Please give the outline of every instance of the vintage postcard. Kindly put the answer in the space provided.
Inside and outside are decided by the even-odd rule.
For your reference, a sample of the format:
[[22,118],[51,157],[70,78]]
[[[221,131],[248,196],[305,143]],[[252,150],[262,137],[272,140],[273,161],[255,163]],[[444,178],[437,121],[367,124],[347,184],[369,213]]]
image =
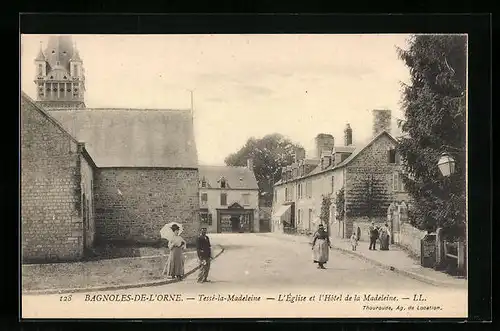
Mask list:
[[20,96],[21,180],[22,318],[166,318],[415,318],[468,317],[466,176],[467,172],[467,35],[342,34],[181,35],[22,35],[21,40],[21,87]]

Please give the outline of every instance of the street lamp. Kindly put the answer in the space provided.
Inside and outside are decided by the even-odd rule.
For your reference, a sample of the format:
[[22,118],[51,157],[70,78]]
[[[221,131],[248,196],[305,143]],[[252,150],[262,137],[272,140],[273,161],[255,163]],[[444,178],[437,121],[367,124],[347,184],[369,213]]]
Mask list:
[[443,176],[448,177],[455,172],[455,161],[453,157],[449,154],[447,153],[443,153],[440,157],[437,164],[439,169]]

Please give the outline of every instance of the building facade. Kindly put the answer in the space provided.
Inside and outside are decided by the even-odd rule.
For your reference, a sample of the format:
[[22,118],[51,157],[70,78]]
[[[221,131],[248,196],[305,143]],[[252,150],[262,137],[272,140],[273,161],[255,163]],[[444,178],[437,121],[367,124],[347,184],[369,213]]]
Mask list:
[[200,217],[201,224],[207,227],[207,232],[218,233],[241,233],[260,232],[259,211],[259,191],[257,181],[254,174],[251,159],[246,167],[216,166],[199,166]]
[[388,207],[392,204],[407,200],[408,198],[401,181],[401,163],[397,151],[397,140],[390,135],[390,121],[385,120],[390,116],[390,111],[376,110],[374,114],[374,135],[370,141],[359,147],[352,146],[352,129],[348,124],[344,132],[344,145],[336,146],[331,144],[335,140],[329,135],[321,134],[316,137],[317,147],[316,154],[320,158],[298,160],[282,170],[282,180],[275,185],[272,227],[273,231],[286,232],[313,233],[321,222],[320,218],[323,197],[327,197],[331,203],[329,211],[329,221],[328,225],[331,235],[344,238],[349,237],[353,231],[366,232],[370,222],[387,222]]

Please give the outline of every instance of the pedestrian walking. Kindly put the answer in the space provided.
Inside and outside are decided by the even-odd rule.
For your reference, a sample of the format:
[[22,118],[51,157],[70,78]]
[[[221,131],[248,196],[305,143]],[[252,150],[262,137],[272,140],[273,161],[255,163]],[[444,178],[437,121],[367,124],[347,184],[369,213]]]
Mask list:
[[389,228],[387,223],[381,228],[380,233],[380,250],[389,250],[390,234]]
[[370,226],[369,229],[369,233],[370,241],[369,250],[376,250],[376,242],[379,236],[378,230],[373,221],[372,221]]
[[167,271],[167,276],[171,278],[180,280],[184,278],[184,255],[183,251],[186,247],[186,243],[184,239],[179,235],[180,227],[176,224],[170,226],[173,234],[168,243],[168,247],[170,252],[167,262],[163,271],[163,275]]
[[351,236],[350,241],[351,239],[351,244],[353,252],[354,250],[355,252],[358,244],[358,237],[355,232]]
[[198,258],[200,262],[200,270],[198,278],[198,283],[209,282],[208,277],[212,257],[211,248],[211,244],[209,238],[206,234],[207,229],[204,226],[201,230],[201,233],[197,239],[196,243],[197,251]]
[[320,224],[317,231],[314,235],[312,244],[313,256],[313,261],[318,264],[318,269],[327,269],[323,266],[329,261],[329,248],[331,248],[330,240],[328,234],[325,230],[323,225]]

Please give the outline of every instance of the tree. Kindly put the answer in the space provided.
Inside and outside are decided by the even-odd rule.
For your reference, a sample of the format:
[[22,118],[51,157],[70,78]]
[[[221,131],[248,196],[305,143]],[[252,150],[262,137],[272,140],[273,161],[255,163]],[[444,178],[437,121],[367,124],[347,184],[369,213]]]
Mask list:
[[329,195],[323,195],[322,197],[322,201],[320,215],[321,222],[322,224],[326,224],[326,229],[329,236],[330,234],[330,208],[332,203],[331,199]]
[[343,187],[337,192],[336,196],[335,201],[336,219],[339,221],[344,221],[345,211],[345,198],[344,193],[345,195],[344,187]]
[[253,159],[254,171],[259,187],[260,194],[266,204],[271,204],[273,197],[273,185],[281,179],[281,168],[288,165],[292,164],[294,159],[294,155],[296,148],[303,148],[298,144],[294,143],[280,134],[274,133],[265,136],[259,139],[253,137],[247,140],[246,144],[238,151],[226,157],[225,162],[227,166],[246,166],[248,158]]
[[[399,151],[404,161],[405,175],[403,181],[414,202],[413,223],[422,229],[431,230],[441,227],[452,237],[465,236],[465,164],[466,109],[465,105],[467,50],[467,37],[463,35],[419,35],[410,37],[408,50],[398,49],[398,54],[410,71],[410,85],[403,84],[402,105],[406,120],[399,123],[403,136],[399,140]],[[436,164],[443,151],[451,154],[456,162],[455,173],[448,178],[443,178]]]

